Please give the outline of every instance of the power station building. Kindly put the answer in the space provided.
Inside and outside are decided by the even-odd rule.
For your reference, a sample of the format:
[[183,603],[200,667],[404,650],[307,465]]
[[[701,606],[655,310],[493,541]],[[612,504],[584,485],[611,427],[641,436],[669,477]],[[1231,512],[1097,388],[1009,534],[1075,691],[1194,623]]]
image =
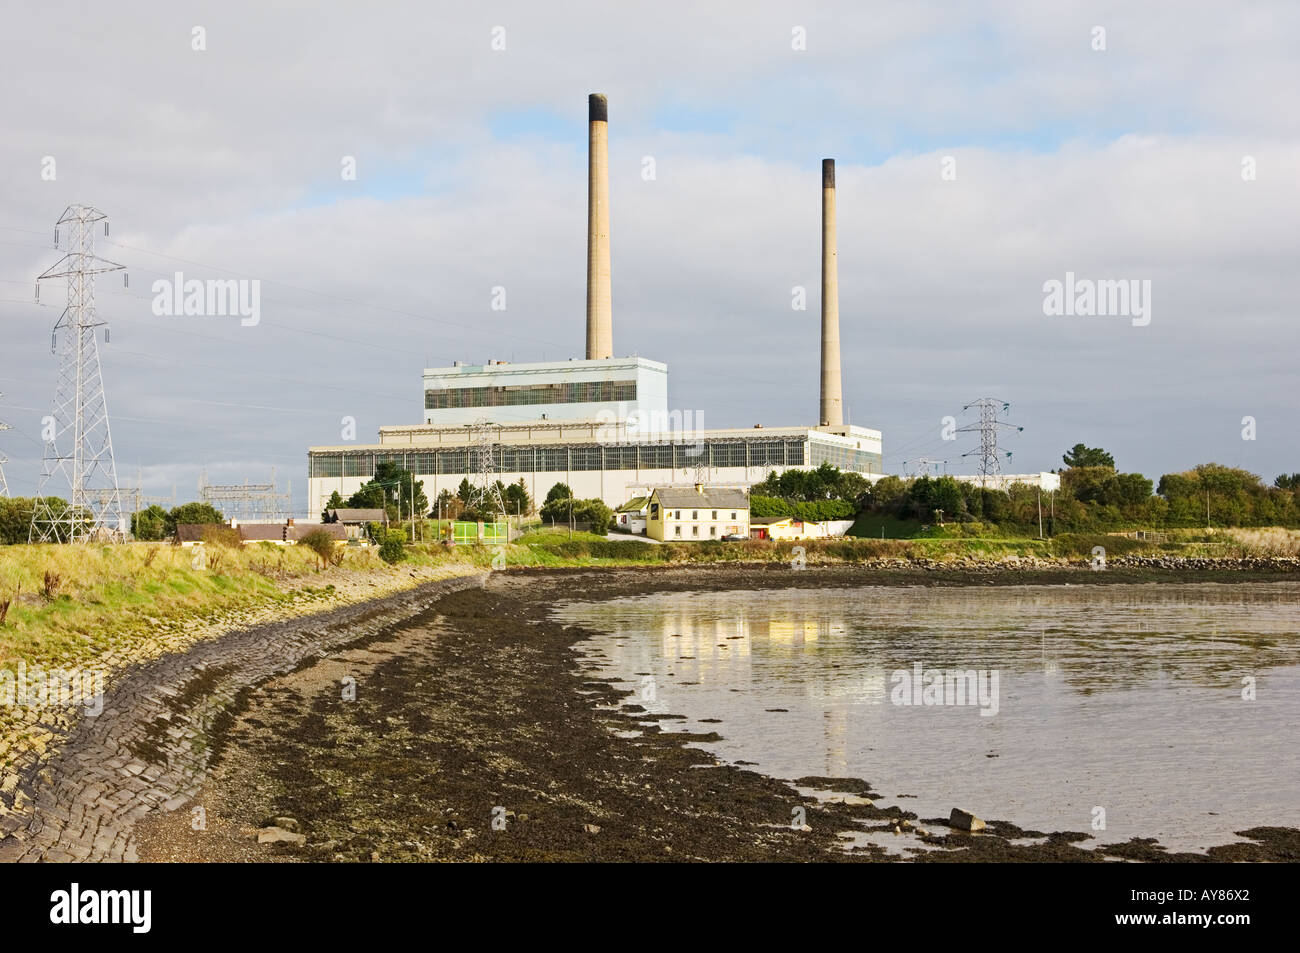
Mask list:
[[613,508],[656,488],[708,484],[745,488],[774,472],[826,463],[872,476],[882,475],[882,433],[842,423],[836,253],[834,161],[823,162],[821,393],[817,426],[703,430],[689,412],[669,411],[667,365],[643,358],[613,356],[608,187],[607,104],[604,95],[589,96],[589,158],[586,359],[556,362],[463,364],[423,371],[423,424],[380,427],[378,444],[310,447],[308,503],[310,512],[320,512],[334,491],[345,499],[371,479],[378,464],[389,461],[413,472],[431,501],[444,489],[454,492],[466,478],[473,485],[486,470],[507,485],[522,479],[535,501],[558,482],[568,483],[577,498],[599,498]]

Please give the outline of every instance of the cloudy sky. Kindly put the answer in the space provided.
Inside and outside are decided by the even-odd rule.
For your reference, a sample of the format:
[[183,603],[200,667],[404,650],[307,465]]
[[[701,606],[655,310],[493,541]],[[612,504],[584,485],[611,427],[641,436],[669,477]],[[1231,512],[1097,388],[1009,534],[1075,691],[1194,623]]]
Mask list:
[[[883,430],[887,471],[905,472],[923,455],[969,472],[974,440],[942,441],[942,419],[979,397],[1001,397],[1023,432],[1006,440],[1017,473],[1059,467],[1061,452],[1078,441],[1111,449],[1121,468],[1156,475],[1213,460],[1273,476],[1299,470],[1296,301],[1300,299],[1300,8],[1292,3],[670,3],[460,4],[54,3],[8,8],[0,44],[7,94],[0,103],[0,417],[14,428],[0,436],[11,493],[33,493],[57,370],[49,339],[64,293],[55,282],[34,302],[34,277],[57,260],[53,224],[72,202],[104,209],[113,226],[95,250],[128,270],[98,279],[97,306],[112,335],[101,348],[120,482],[190,499],[205,466],[211,483],[276,478],[304,499],[307,446],[338,443],[344,415],[368,442],[381,424],[419,423],[423,366],[583,356],[587,93],[609,95],[615,351],[668,363],[671,407],[702,413],[705,427],[814,424],[817,411],[820,159],[837,158],[844,394],[851,423]],[[247,328],[238,317],[155,316],[150,285],[179,271],[187,278],[260,279],[261,323]],[[1077,277],[1150,281],[1150,317],[1044,315],[1044,282]],[[792,309],[794,287],[808,288],[808,310]],[[492,310],[493,288],[506,288],[506,310]],[[1241,439],[1245,416],[1256,420],[1256,440]]]

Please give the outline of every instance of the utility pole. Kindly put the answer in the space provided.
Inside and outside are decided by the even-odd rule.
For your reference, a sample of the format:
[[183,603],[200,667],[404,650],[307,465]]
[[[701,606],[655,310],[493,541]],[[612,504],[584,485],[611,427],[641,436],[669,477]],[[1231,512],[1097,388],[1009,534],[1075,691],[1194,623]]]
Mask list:
[[[980,462],[981,487],[986,489],[990,478],[996,479],[1001,473],[1001,452],[998,445],[999,428],[1012,428],[1017,432],[1022,432],[1024,428],[998,418],[1009,411],[1009,403],[996,398],[981,398],[963,406],[963,412],[972,408],[979,408],[979,422],[956,428],[960,432],[978,432],[980,436],[979,449],[966,452],[962,457],[978,455]],[[1005,455],[1009,459],[1012,453],[1008,450]]]
[[[59,373],[52,415],[43,422],[44,455],[29,532],[29,542],[64,542],[88,540],[104,535],[116,542],[124,539],[126,530],[118,486],[96,332],[105,323],[95,318],[94,275],[123,269],[124,266],[94,256],[94,227],[102,221],[107,235],[107,215],[89,206],[70,205],[56,223],[56,247],[61,227],[66,230],[69,248],[62,260],[38,276],[37,297],[42,279],[66,278],[67,303],[52,332],[52,349],[60,354]],[[68,497],[66,507],[50,502],[66,492]]]
[[1036,484],[1036,494],[1038,518],[1039,530],[1039,540],[1043,539],[1043,525],[1041,503],[1041,486]]

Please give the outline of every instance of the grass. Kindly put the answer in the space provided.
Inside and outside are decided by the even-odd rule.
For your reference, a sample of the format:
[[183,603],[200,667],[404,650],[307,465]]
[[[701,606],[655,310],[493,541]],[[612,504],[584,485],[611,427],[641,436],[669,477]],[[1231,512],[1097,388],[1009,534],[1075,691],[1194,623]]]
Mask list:
[[[50,665],[83,663],[118,644],[146,645],[160,635],[224,612],[313,599],[330,593],[334,584],[357,572],[404,576],[412,566],[445,566],[451,572],[501,567],[501,547],[451,546],[427,542],[407,546],[405,560],[388,568],[372,549],[347,549],[343,565],[318,571],[315,556],[305,549],[264,543],[240,548],[208,546],[208,569],[195,569],[195,550],[165,544],[85,545],[20,545],[0,547],[0,601],[12,600],[0,630],[0,668],[9,667],[18,659]],[[1011,557],[1088,559],[1096,546],[1104,546],[1109,557],[1130,554],[1237,557],[1260,555],[1300,555],[1300,530],[1270,529],[1169,530],[1164,544],[1107,534],[1063,534],[1054,538],[918,536],[921,524],[859,520],[866,536],[794,542],[745,541],[726,543],[711,541],[652,544],[613,534],[607,537],[552,528],[531,531],[504,549],[504,567],[555,567],[685,565],[709,562],[789,562],[800,555],[810,563],[857,562],[881,558],[945,561],[973,558],[994,561]]]

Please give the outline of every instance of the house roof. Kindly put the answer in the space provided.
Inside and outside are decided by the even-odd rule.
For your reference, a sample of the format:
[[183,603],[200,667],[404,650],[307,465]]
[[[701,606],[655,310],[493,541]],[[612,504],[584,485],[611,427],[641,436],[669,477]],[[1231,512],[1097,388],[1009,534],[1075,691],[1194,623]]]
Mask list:
[[299,541],[305,536],[314,532],[323,531],[336,540],[345,540],[347,536],[347,529],[343,522],[326,524],[296,523],[290,527],[284,527],[286,534],[286,538],[295,542]]
[[215,524],[177,524],[176,529],[177,540],[182,543],[189,542],[202,542],[204,538],[204,533],[207,527]]
[[749,504],[747,495],[744,490],[735,488],[705,487],[698,491],[693,488],[666,487],[654,489],[653,493],[665,508],[691,508],[748,509]]
[[385,522],[387,517],[385,510],[378,508],[341,508],[329,510],[332,519],[343,523],[376,521]]
[[648,502],[648,497],[642,496],[637,496],[617,508],[615,512],[639,512],[645,508]]
[[757,526],[770,525],[793,521],[794,517],[784,516],[767,516],[765,517],[751,517],[750,522],[751,526]]
[[284,541],[284,524],[241,524],[237,527],[244,542],[256,541]]

